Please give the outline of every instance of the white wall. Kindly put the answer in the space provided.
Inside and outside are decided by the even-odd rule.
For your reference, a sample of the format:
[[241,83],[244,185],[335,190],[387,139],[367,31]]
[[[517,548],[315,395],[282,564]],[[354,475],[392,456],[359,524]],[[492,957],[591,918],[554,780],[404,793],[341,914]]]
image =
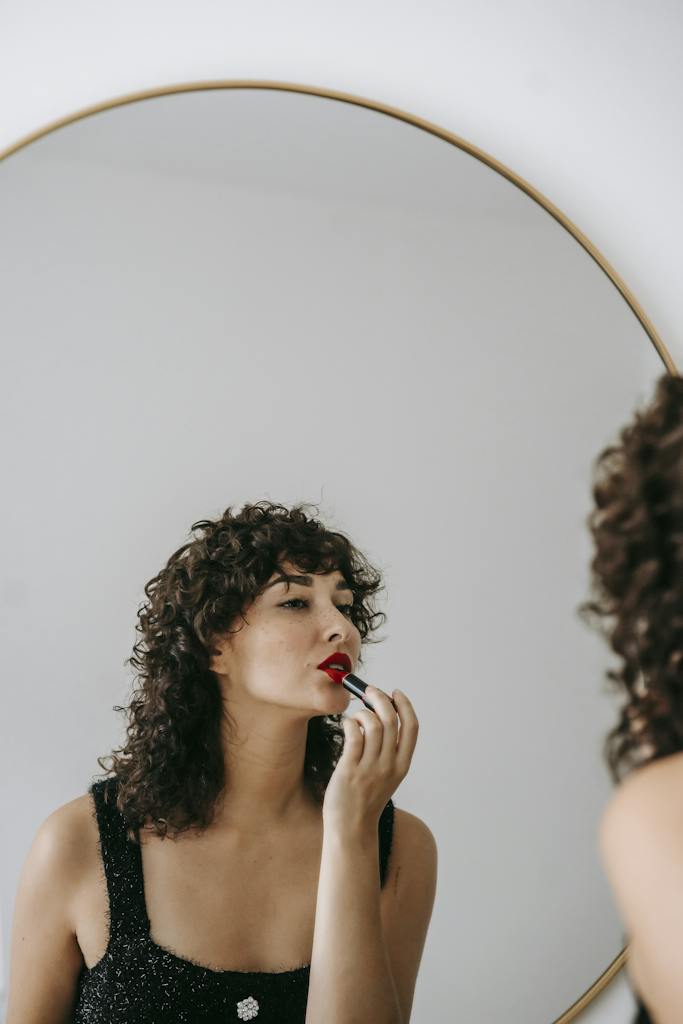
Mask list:
[[403,0],[327,0],[264,0],[250,5],[222,0],[147,0],[143,5],[129,0],[106,6],[75,0],[53,4],[30,0],[5,0],[0,7],[0,147],[75,109],[121,94],[166,83],[225,78],[257,78],[313,84],[372,97],[438,123],[486,150],[532,183],[586,233],[631,287],[675,355],[683,354],[683,295],[679,286],[677,231],[683,222],[683,203],[679,183],[683,136],[679,130],[683,77],[679,53],[683,11],[677,0],[556,0],[551,4],[535,0],[425,0],[420,4]]
[[[560,3],[427,0],[420,6],[399,0],[378,0],[372,5],[354,0],[325,5],[304,0],[242,4],[148,0],[144,6],[124,0],[107,7],[69,0],[51,6],[28,0],[4,0],[0,16],[0,149],[57,117],[116,95],[176,82],[242,78],[297,82],[351,92],[400,107],[453,131],[505,163],[546,195],[586,234],[622,276],[656,326],[679,368],[683,368],[683,305],[677,273],[676,228],[683,225],[677,157],[683,148],[679,124],[683,76],[678,53],[683,10],[674,2]],[[619,1024],[629,1019],[632,1002],[622,975],[580,1019],[590,1023]]]

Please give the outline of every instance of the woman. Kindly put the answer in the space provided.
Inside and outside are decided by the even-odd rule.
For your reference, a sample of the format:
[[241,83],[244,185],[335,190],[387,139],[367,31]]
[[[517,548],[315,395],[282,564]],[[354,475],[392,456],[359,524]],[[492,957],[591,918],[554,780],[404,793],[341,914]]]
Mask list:
[[634,1024],[681,1024],[683,1013],[683,380],[667,374],[658,380],[654,399],[620,434],[620,444],[605,449],[597,459],[594,492],[596,507],[589,520],[595,546],[591,587],[596,599],[581,606],[581,613],[592,621],[593,614],[612,620],[602,631],[623,663],[620,670],[607,672],[614,689],[625,696],[618,723],[606,738],[605,754],[614,783],[621,783],[605,809],[600,828],[601,857],[629,936],[628,971],[639,998]]
[[395,808],[390,797],[409,770],[419,730],[411,701],[397,689],[392,696],[368,686],[369,708],[343,718],[351,695],[318,667],[329,656],[347,657],[352,670],[362,663],[360,648],[383,615],[371,605],[381,578],[343,534],[328,530],[303,510],[261,502],[193,525],[201,534],[177,550],[145,589],[147,600],[138,611],[140,637],[131,660],[141,680],[130,704],[126,745],[98,763],[110,776],[93,784],[89,792],[57,809],[40,826],[21,874],[14,916],[8,1024],[259,1020],[313,1024],[362,1018],[374,1024],[407,1024],[435,894],[437,855],[432,831],[416,816]]

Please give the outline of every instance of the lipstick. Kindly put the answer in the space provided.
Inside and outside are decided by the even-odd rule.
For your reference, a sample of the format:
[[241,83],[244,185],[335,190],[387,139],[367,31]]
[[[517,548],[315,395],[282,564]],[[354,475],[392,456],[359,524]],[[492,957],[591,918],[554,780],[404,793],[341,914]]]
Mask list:
[[[350,659],[345,655],[330,655],[319,667],[336,683],[340,684],[354,696],[362,700],[371,711],[375,710],[369,699],[364,695],[368,684],[361,678],[351,671],[341,670],[331,666],[330,663],[348,664],[350,667]],[[396,707],[393,699],[389,697],[392,706]]]

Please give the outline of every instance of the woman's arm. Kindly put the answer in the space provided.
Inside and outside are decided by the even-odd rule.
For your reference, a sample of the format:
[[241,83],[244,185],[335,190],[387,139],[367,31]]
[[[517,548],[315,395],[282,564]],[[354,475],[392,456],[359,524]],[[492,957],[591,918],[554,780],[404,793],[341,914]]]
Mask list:
[[430,829],[416,816],[395,808],[395,832],[384,890],[380,886],[377,824],[352,833],[328,829],[324,833],[315,922],[306,1020],[308,1024],[409,1024],[414,988],[435,896],[437,863],[436,845]]
[[83,847],[76,800],[53,811],[39,827],[22,869],[15,902],[10,955],[10,980],[6,1024],[67,1024],[72,1018],[79,974],[84,962],[76,939],[72,911],[74,906]]
[[[379,821],[389,799],[409,771],[418,736],[419,723],[410,699],[398,689],[391,696],[369,684],[363,696],[368,705],[352,716],[343,717],[344,743],[341,755],[326,787],[323,805],[323,847],[318,888],[306,1024],[408,1024],[412,994],[411,973],[415,977],[429,913],[415,913],[414,893],[418,891],[417,903],[425,904],[431,888],[408,886],[408,896],[396,915],[400,925],[388,934],[383,928],[379,866]],[[435,851],[425,845],[422,852],[427,854],[418,870],[436,875]],[[408,965],[408,979],[394,976],[393,970]]]

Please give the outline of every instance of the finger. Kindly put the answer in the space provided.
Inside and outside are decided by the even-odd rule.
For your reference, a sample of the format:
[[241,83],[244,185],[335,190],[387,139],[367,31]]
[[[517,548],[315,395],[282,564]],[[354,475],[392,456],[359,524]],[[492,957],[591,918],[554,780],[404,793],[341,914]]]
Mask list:
[[389,720],[396,717],[396,710],[394,702],[390,696],[380,689],[368,684],[366,687],[365,694],[376,711],[381,717]]
[[381,690],[373,686],[368,685],[366,689],[370,696],[374,706],[376,715],[381,719],[383,727],[383,738],[380,759],[386,768],[393,767],[397,746],[397,740],[399,728],[399,719],[389,696]]
[[[396,705],[393,698],[378,688],[368,684],[365,691],[362,699],[365,700],[367,695],[368,700],[365,702],[369,703],[371,710],[374,710],[374,700],[377,699],[377,695],[381,695],[385,697],[396,711]],[[375,699],[371,699],[370,700],[371,696]]]
[[360,725],[349,716],[342,717],[342,724],[344,732],[344,745],[340,759],[344,758],[346,762],[352,762],[357,765],[363,752],[364,738]]
[[401,723],[401,727],[396,754],[396,764],[399,771],[405,776],[409,770],[419,733],[419,722],[411,702],[407,696],[397,689],[393,693]]
[[384,728],[382,721],[377,714],[366,709],[362,709],[353,716],[359,723],[363,731],[364,739],[364,745],[361,760],[364,764],[378,760],[382,751]]

